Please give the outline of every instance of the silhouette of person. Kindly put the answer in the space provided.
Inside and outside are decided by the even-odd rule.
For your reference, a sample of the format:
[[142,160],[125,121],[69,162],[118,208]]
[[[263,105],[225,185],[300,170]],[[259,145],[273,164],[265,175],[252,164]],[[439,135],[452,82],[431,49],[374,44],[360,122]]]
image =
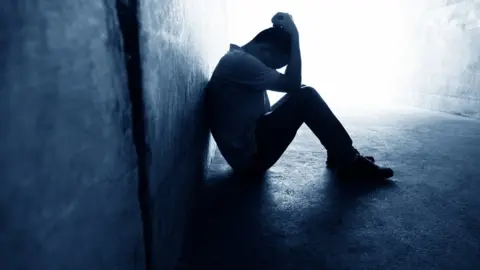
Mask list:
[[[290,14],[279,12],[272,17],[273,27],[263,30],[244,46],[230,45],[229,51],[221,58],[214,71],[207,87],[206,103],[211,132],[222,155],[234,171],[263,173],[275,164],[293,140],[297,131],[304,122],[327,150],[327,167],[335,171],[339,178],[348,179],[355,177],[383,180],[393,176],[393,169],[376,166],[374,158],[361,155],[354,147],[350,136],[317,91],[313,88],[301,84],[301,56],[298,30]],[[266,89],[286,93],[276,104],[270,107]],[[276,70],[287,65],[284,75]]]

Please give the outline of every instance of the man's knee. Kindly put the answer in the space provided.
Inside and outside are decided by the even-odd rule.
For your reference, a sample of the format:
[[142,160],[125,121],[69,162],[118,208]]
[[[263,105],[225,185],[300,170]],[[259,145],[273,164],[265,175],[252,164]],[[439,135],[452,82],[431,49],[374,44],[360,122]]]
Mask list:
[[305,85],[302,85],[300,89],[304,91],[313,93],[317,93],[317,92],[313,87]]
[[312,87],[304,85],[303,85],[296,91],[291,92],[298,97],[302,99],[304,99],[308,100],[315,96],[317,96],[319,95],[317,91]]

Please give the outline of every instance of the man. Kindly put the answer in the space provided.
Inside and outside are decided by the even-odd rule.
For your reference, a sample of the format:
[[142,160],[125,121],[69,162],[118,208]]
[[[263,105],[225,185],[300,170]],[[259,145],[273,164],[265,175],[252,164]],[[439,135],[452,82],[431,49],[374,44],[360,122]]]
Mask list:
[[[393,169],[376,166],[372,157],[363,157],[353,146],[352,141],[347,132],[314,88],[302,85],[301,66],[301,57],[298,31],[290,14],[278,12],[272,19],[273,27],[260,32],[252,41],[241,47],[232,44],[229,51],[222,57],[215,69],[207,89],[207,107],[211,131],[220,151],[228,163],[235,171],[246,172],[264,172],[274,165],[295,137],[298,129],[304,123],[309,127],[327,150],[327,166],[335,171],[342,180],[356,177],[372,179],[386,179],[393,176]],[[266,89],[286,93],[284,97],[271,107],[266,93]],[[276,70],[287,65],[286,71],[283,75]]]

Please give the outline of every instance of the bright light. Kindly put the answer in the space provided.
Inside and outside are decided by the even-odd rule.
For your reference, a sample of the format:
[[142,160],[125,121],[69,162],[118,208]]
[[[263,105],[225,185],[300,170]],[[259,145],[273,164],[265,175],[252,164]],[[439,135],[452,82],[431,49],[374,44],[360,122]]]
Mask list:
[[229,18],[230,40],[235,43],[243,44],[251,39],[255,33],[269,26],[271,16],[277,11],[286,11],[292,14],[301,34],[301,45],[303,60],[303,79],[304,83],[312,86],[318,90],[327,101],[346,105],[385,102],[389,99],[405,66],[403,62],[405,58],[403,54],[408,50],[405,31],[402,20],[402,11],[399,5],[393,5],[391,1],[374,0],[356,1],[328,1],[310,0],[288,1],[268,0],[256,1],[231,1]]
[[[303,63],[303,82],[316,88],[327,102],[335,106],[368,106],[396,102],[408,89],[437,91],[448,83],[452,83],[477,50],[472,47],[460,28],[461,23],[476,27],[480,25],[477,14],[467,14],[469,10],[474,10],[474,0],[464,0],[461,9],[448,6],[441,0],[365,0],[361,1],[351,0],[281,0],[228,0],[230,42],[242,45],[250,40],[256,33],[270,26],[270,17],[278,11],[284,11],[292,14],[300,32]],[[457,22],[450,20],[460,10],[467,12],[457,18],[470,18],[469,21]],[[278,99],[279,94],[274,94],[272,99]]]

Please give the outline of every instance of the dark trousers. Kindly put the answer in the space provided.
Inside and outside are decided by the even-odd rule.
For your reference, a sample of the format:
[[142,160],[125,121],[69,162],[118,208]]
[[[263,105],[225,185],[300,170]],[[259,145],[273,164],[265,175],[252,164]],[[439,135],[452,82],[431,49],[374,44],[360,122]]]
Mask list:
[[353,151],[352,141],[348,133],[316,90],[311,87],[303,86],[299,90],[288,93],[285,96],[272,106],[272,110],[258,119],[256,129],[257,153],[255,159],[255,171],[265,171],[275,164],[293,140],[296,135],[297,131],[304,122],[307,125],[320,141],[327,151],[329,155],[333,155],[339,159],[347,159],[353,156]]

